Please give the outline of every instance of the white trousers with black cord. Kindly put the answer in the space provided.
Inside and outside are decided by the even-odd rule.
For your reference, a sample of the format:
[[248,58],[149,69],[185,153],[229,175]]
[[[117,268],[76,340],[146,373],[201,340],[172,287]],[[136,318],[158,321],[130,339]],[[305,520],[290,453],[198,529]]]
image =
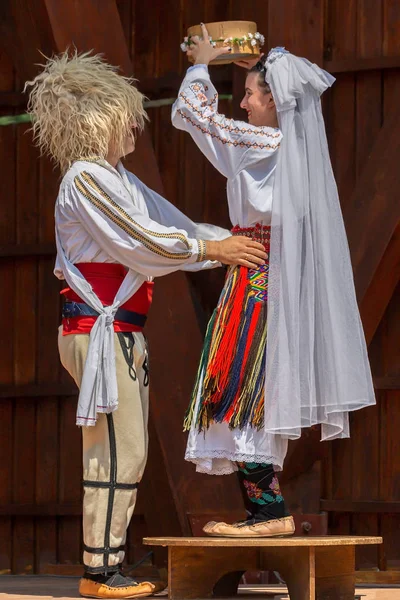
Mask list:
[[[86,572],[94,574],[115,572],[123,560],[127,529],[135,507],[138,485],[142,477],[147,460],[148,438],[148,359],[146,342],[142,333],[115,333],[115,347],[119,405],[117,410],[110,414],[99,414],[96,426],[82,427],[83,449],[83,484],[84,488],[83,517],[84,550],[83,559]],[[61,362],[79,387],[82,377],[89,341],[89,334],[74,334],[63,336],[61,327],[59,333],[59,349]]]

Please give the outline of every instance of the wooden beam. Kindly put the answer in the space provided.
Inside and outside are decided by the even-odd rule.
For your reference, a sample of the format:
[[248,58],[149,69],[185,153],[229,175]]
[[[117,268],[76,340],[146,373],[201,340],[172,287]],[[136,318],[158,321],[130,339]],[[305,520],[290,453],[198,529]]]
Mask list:
[[400,126],[400,116],[395,108],[393,115],[388,115],[365,165],[364,169],[351,199],[344,211],[344,216],[353,265],[356,289],[359,301],[362,302],[368,289],[371,284],[400,220],[400,203],[398,199],[398,191],[400,187],[400,138],[398,134]]
[[0,108],[9,108],[10,110],[16,108],[21,109],[21,111],[26,109],[27,101],[27,96],[21,92],[0,92]]
[[42,0],[1,0],[0,5],[0,47],[13,63],[22,82],[34,77],[38,70],[37,63],[42,62],[43,57],[41,53],[49,56],[53,53],[55,45],[47,12]]
[[371,342],[376,331],[397,286],[400,279],[400,224],[399,224],[389,243],[377,269],[375,276],[370,285],[360,304],[360,311],[367,343]]
[[[182,74],[170,70],[168,73],[156,78],[152,77],[140,78],[138,86],[145,95],[152,99],[163,97],[176,96],[182,81]],[[212,74],[213,82],[220,94],[228,94],[232,93],[232,65],[222,65],[214,69]]]
[[333,500],[321,499],[320,507],[322,511],[333,512],[362,513],[400,513],[400,501],[364,501],[342,500]]
[[398,134],[400,119],[396,111],[392,115],[388,115],[378,135],[352,197],[344,212],[344,216],[352,258],[356,288],[367,344],[371,342],[400,279],[400,205],[397,192],[400,186],[400,171],[397,167],[400,159],[400,143]]
[[356,57],[352,58],[329,60],[324,60],[324,69],[333,74],[354,72],[376,70],[400,68],[400,56],[378,56],[380,57],[362,58]]
[[400,584],[400,569],[392,570],[378,571],[370,569],[372,570],[359,570],[355,572],[355,580],[357,585],[364,584],[386,585],[389,586],[394,584],[396,585]]
[[74,0],[70,2],[61,2],[57,0],[44,0],[47,10],[57,48],[61,52],[72,46],[76,47],[79,52],[93,50],[104,53],[107,60],[112,64],[120,67],[127,75],[131,75],[133,71],[129,53],[115,0]]
[[396,375],[389,375],[378,377],[373,377],[374,387],[377,390],[400,390],[400,374]]
[[82,503],[46,503],[44,504],[6,504],[0,505],[0,516],[4,516],[13,517],[17,516],[34,517],[68,516],[78,516],[82,515]]
[[15,399],[22,398],[40,399],[44,397],[55,396],[62,397],[60,396],[67,397],[78,394],[78,388],[71,380],[71,383],[47,383],[18,385],[0,385],[0,399],[7,399],[11,398]]
[[0,245],[0,258],[30,257],[43,256],[51,256],[56,254],[56,250],[55,243],[51,243],[41,242],[43,243],[27,244],[12,244]]

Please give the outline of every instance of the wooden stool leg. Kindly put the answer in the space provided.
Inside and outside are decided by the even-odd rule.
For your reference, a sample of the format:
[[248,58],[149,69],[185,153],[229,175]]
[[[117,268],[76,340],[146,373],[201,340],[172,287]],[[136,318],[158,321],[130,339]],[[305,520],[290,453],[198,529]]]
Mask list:
[[270,570],[274,570],[278,571],[284,580],[288,588],[290,600],[315,600],[315,559],[314,548],[306,547],[277,547],[275,548],[266,548],[261,550],[262,560],[262,568]]
[[240,572],[258,568],[258,550],[251,548],[230,548],[196,547],[194,548],[169,546],[169,599],[174,600],[208,598],[213,597],[214,587],[216,594],[224,596],[235,594],[240,578]]
[[326,547],[316,547],[316,600],[354,600],[355,592],[355,546],[326,546]]

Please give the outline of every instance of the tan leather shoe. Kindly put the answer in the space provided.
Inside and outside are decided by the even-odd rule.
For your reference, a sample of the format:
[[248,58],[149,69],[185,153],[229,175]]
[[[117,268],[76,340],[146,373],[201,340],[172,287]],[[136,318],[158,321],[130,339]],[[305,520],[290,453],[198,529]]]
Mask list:
[[124,585],[122,581],[119,581],[117,585],[113,585],[112,578],[105,583],[98,583],[89,579],[81,578],[79,586],[79,592],[81,596],[90,598],[105,599],[124,599],[145,597],[150,596],[155,592],[156,586],[149,582],[145,582],[137,583],[125,577],[127,585]]
[[204,526],[203,530],[207,535],[223,537],[264,537],[287,536],[293,535],[295,531],[295,526],[293,517],[290,516],[279,519],[275,519],[250,525],[246,525],[238,523],[232,525],[222,522],[211,521]]

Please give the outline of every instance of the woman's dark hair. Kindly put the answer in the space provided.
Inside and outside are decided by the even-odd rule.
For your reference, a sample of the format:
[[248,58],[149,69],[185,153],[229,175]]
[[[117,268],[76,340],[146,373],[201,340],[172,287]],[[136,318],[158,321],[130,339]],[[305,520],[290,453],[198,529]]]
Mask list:
[[267,82],[265,81],[265,77],[267,68],[266,65],[267,57],[265,54],[249,71],[249,73],[258,73],[257,83],[264,93],[270,93],[271,89]]

